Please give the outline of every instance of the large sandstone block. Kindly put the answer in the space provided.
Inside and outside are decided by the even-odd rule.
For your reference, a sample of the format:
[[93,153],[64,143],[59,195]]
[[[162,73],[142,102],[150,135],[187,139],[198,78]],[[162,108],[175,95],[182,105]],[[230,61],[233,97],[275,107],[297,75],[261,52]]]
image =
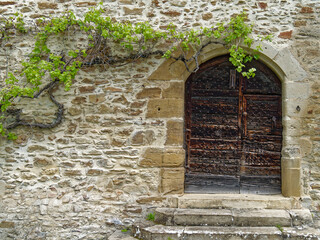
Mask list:
[[150,98],[159,98],[161,94],[161,89],[159,88],[145,88],[139,92],[136,96],[137,99]]
[[302,193],[301,189],[302,189],[300,178],[301,178],[301,173],[300,168],[283,168],[282,166],[282,174],[281,172],[282,180],[282,194],[285,196],[291,196],[300,197]]
[[185,157],[185,153],[184,149],[172,149],[152,148],[148,148],[145,153],[144,152],[143,158],[140,162],[139,165],[145,167],[182,167],[184,162]]
[[184,191],[184,177],[185,169],[183,168],[177,168],[175,169],[161,169],[160,175],[161,177],[161,183],[160,192],[166,194],[170,193],[171,194],[176,194],[183,193]]
[[162,98],[178,98],[183,99],[184,97],[184,82],[172,82],[169,87],[163,90]]
[[183,104],[183,100],[181,99],[150,99],[148,103],[147,110],[147,118],[169,118],[176,117],[178,118],[183,117],[184,109]]
[[170,120],[167,123],[167,139],[165,144],[168,145],[178,145],[182,146],[183,144],[183,123],[182,121]]

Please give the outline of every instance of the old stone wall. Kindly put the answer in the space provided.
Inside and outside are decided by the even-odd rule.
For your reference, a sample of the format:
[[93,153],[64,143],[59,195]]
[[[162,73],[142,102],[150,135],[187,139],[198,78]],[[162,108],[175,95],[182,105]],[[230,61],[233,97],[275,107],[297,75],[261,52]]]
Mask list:
[[[65,105],[65,114],[62,124],[51,130],[19,128],[15,130],[19,137],[14,142],[0,139],[0,239],[106,239],[120,223],[129,224],[137,217],[144,216],[152,207],[170,204],[167,195],[183,193],[185,152],[183,147],[184,83],[187,76],[183,64],[158,58],[149,58],[136,63],[116,68],[92,67],[82,69],[78,74],[70,91],[65,92],[62,87],[54,91],[57,99]],[[283,85],[285,110],[284,125],[284,140],[287,148],[282,151],[286,163],[296,170],[296,175],[291,175],[292,179],[299,178],[301,186],[297,188],[303,204],[311,209],[316,217],[320,217],[320,78],[320,4],[318,0],[253,0],[249,1],[233,0],[103,0],[103,7],[107,14],[119,20],[128,19],[135,22],[148,20],[151,25],[161,29],[173,22],[181,29],[195,28],[211,25],[222,20],[226,21],[234,14],[246,10],[251,21],[255,24],[256,34],[273,34],[272,48],[275,60],[283,53],[293,57],[277,65],[286,66],[287,82]],[[61,14],[67,10],[74,10],[79,16],[90,7],[98,5],[96,1],[62,0],[41,1],[37,0],[2,0],[0,4],[0,13],[5,17],[17,11],[24,13],[30,26],[37,19],[44,16]],[[3,80],[8,70],[20,69],[19,63],[30,50],[34,41],[30,35],[20,36],[2,46],[0,53],[0,75]],[[21,100],[25,115],[37,121],[51,121],[56,107],[45,97],[31,101]],[[70,48],[69,43],[81,45],[81,36],[69,35],[61,48]],[[301,76],[295,73],[290,75],[292,61],[301,66]]]

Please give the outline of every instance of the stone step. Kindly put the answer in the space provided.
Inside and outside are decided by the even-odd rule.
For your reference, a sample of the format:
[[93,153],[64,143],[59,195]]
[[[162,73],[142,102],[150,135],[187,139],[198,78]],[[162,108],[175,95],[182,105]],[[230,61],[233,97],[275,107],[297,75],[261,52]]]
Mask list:
[[117,230],[110,236],[109,236],[108,240],[137,240],[137,239],[131,236],[129,231],[127,232],[119,230]]
[[274,209],[186,209],[164,208],[157,208],[155,212],[155,223],[171,226],[175,225],[190,226],[283,226],[287,226],[285,227],[308,225],[312,224],[312,217],[310,211],[307,209],[294,209],[290,210]]
[[237,208],[242,209],[246,208],[261,209],[300,209],[301,205],[298,199],[292,198],[283,197],[282,195],[270,195],[238,194],[185,194],[182,196],[174,196],[170,199],[172,207],[179,208],[195,208],[199,209],[226,208]]
[[310,228],[299,230],[295,228],[260,227],[219,227],[197,226],[168,226],[158,225],[140,228],[137,224],[133,230],[134,236],[144,240],[166,240],[170,239],[175,240],[210,240],[214,239],[225,240],[232,240],[245,239],[249,240],[254,239],[267,239],[271,240],[290,239],[299,239],[304,240],[308,239],[313,240],[320,239],[320,230]]

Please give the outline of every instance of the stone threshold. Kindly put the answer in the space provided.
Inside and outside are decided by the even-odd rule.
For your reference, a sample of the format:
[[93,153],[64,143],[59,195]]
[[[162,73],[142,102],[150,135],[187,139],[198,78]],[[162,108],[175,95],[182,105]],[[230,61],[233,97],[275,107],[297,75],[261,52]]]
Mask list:
[[230,208],[237,209],[235,208],[243,209],[247,208],[254,209],[288,209],[286,210],[295,209],[301,209],[302,207],[299,198],[291,197],[285,197],[282,195],[266,195],[244,194],[184,194],[182,195],[174,195],[168,196],[168,198],[170,205],[169,207],[176,208],[195,208],[200,209],[223,208]]

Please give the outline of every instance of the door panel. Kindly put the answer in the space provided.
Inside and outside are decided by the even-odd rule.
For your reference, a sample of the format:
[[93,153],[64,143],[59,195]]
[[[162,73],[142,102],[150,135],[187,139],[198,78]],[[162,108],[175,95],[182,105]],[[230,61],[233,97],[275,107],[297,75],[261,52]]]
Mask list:
[[282,133],[281,118],[281,84],[274,74],[264,66],[257,62],[251,63],[251,67],[255,67],[257,71],[256,77],[248,80],[237,74],[227,57],[221,57],[202,65],[197,73],[190,76],[186,83],[185,114],[185,140],[187,156],[186,165],[185,192],[202,193],[244,193],[271,194],[280,192],[280,170]]
[[239,192],[239,181],[240,147],[238,121],[238,100],[239,102],[238,90],[234,88],[229,88],[229,76],[232,65],[228,62],[221,62],[214,68],[210,67],[205,72],[200,70],[200,74],[191,81],[187,81],[186,88],[188,93],[186,99],[186,115],[185,119],[187,152],[186,175],[186,191],[189,192]]
[[276,95],[243,95],[244,101],[243,101],[245,112],[242,124],[244,125],[245,132],[242,137],[243,152],[243,158],[244,160],[241,165],[240,189],[240,193],[276,194],[280,193],[281,155],[280,151],[282,139],[281,132],[282,128],[281,123],[281,97]]

